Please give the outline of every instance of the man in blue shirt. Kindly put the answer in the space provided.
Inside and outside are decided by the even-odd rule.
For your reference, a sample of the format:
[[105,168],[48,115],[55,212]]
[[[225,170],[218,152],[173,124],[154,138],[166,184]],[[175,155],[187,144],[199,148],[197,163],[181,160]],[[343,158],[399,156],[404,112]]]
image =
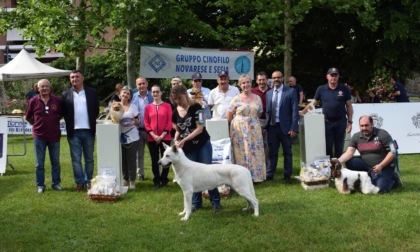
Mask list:
[[137,153],[137,166],[138,180],[141,181],[145,179],[144,166],[144,152],[147,141],[148,135],[144,127],[144,110],[147,105],[153,103],[153,98],[150,92],[147,90],[148,86],[148,82],[145,77],[139,76],[136,80],[136,86],[139,92],[134,93],[131,103],[137,106],[139,112],[139,116],[140,124],[138,127],[140,138],[139,147]]
[[[322,109],[325,119],[325,121],[326,154],[330,156],[330,158],[337,158],[341,156],[343,152],[345,133],[351,132],[352,128],[352,123],[353,111],[350,90],[344,85],[339,83],[339,72],[337,68],[330,68],[327,73],[326,77],[328,81],[326,85],[319,86],[315,94],[313,106],[315,106],[322,101]],[[300,115],[304,115],[312,105],[307,105],[300,113]],[[334,146],[334,152],[332,151]]]
[[397,77],[396,76],[392,76],[391,79],[391,81],[393,85],[393,91],[389,96],[390,98],[394,98],[395,102],[409,102],[408,95],[407,97],[406,91],[404,85],[400,82],[399,82]]

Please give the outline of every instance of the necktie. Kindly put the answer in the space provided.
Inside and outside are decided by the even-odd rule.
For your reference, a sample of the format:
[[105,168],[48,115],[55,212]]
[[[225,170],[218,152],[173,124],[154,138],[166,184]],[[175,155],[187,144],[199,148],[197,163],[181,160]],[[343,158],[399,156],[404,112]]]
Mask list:
[[271,124],[271,125],[275,125],[276,123],[277,108],[278,94],[278,90],[276,90],[278,89],[274,90],[273,95],[274,95],[274,99],[272,105]]

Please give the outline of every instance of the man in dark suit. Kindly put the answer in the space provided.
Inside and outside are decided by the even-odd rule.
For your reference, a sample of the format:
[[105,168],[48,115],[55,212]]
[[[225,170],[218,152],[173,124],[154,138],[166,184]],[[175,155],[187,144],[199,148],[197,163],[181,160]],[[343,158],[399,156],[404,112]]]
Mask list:
[[270,164],[266,172],[266,179],[269,180],[273,179],[276,171],[278,158],[279,146],[282,144],[284,160],[284,179],[287,184],[291,184],[292,166],[292,140],[296,135],[298,128],[299,111],[296,90],[283,85],[283,74],[279,71],[272,72],[273,88],[266,93],[266,113],[268,133],[269,156]]
[[[91,186],[91,180],[93,175],[94,165],[94,145],[96,130],[96,119],[99,113],[99,99],[95,89],[84,86],[84,77],[80,70],[75,70],[70,75],[70,81],[73,86],[62,93],[62,106],[64,119],[66,124],[67,138],[70,148],[73,169],[75,182],[77,186],[75,189],[79,191],[84,189],[85,184],[89,190]],[[82,158],[82,152],[85,160],[85,168],[84,171],[81,160]]]

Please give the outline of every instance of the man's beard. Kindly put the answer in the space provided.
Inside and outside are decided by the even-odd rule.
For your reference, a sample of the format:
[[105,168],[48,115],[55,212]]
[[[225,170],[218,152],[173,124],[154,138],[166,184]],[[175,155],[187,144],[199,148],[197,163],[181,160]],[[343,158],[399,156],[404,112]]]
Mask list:
[[362,131],[363,137],[364,135],[367,139],[368,138],[372,135],[372,131],[371,131],[366,130]]

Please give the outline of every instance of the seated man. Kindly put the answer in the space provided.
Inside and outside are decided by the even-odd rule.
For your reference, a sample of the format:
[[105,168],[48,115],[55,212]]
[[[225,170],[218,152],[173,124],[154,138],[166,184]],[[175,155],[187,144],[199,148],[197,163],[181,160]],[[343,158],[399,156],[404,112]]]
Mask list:
[[[340,163],[346,163],[346,167],[350,170],[370,172],[373,184],[380,188],[380,193],[387,193],[392,189],[403,185],[402,184],[397,173],[394,172],[395,166],[396,151],[394,147],[393,139],[387,131],[374,127],[372,117],[365,115],[359,118],[359,123],[360,131],[352,136],[347,151],[341,155],[338,159]],[[361,156],[359,157],[352,157],[357,149]]]

